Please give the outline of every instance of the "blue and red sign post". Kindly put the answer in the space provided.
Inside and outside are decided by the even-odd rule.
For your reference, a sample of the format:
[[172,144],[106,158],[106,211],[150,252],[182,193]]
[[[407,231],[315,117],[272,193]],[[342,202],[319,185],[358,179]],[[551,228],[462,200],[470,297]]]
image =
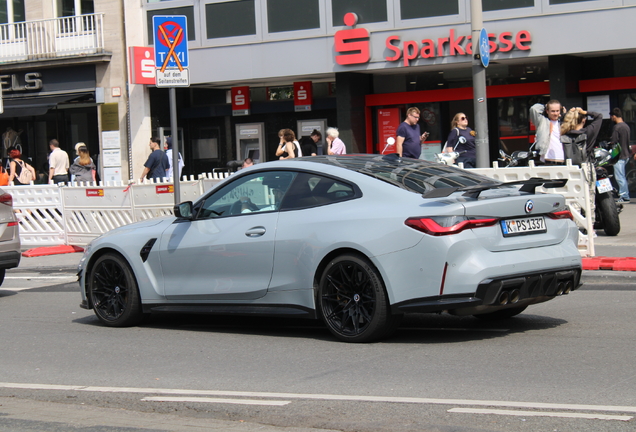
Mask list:
[[153,35],[155,51],[156,87],[169,87],[170,122],[172,138],[172,160],[174,183],[174,201],[176,207],[180,202],[180,180],[177,176],[179,171],[179,149],[176,106],[176,92],[175,87],[186,87],[190,86],[189,77],[189,63],[187,29],[187,20],[185,16],[153,16]]
[[153,16],[153,35],[155,51],[156,83],[156,87],[185,87],[189,86],[189,62],[187,32],[187,20],[185,16]]

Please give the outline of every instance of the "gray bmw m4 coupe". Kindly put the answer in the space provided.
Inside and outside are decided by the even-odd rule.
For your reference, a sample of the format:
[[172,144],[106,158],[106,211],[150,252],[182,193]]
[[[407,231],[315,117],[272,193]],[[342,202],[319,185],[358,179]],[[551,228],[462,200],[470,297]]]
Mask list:
[[536,187],[562,187],[566,180],[533,179],[506,184],[454,167],[391,155],[314,156],[259,164],[232,175],[195,202],[184,202],[174,208],[174,216],[153,219],[117,228],[94,240],[86,249],[79,267],[82,307],[92,309],[104,325],[120,327],[138,324],[146,314],[176,312],[258,315],[321,319],[337,339],[349,342],[367,342],[387,337],[397,328],[404,313],[446,313],[493,319],[510,318],[531,306],[569,293],[580,286],[581,258],[577,247],[578,231],[562,195],[539,193]]

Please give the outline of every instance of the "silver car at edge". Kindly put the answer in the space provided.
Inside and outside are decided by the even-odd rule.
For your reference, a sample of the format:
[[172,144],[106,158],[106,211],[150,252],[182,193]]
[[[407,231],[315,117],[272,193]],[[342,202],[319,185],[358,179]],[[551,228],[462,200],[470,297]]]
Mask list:
[[21,246],[19,234],[19,225],[13,207],[13,200],[12,195],[0,189],[0,285],[3,283],[7,269],[18,267],[21,259]]
[[389,155],[312,156],[259,164],[231,176],[195,202],[185,202],[175,207],[175,216],[144,221],[115,229],[92,241],[79,265],[82,307],[93,310],[105,326],[137,325],[147,313],[180,312],[269,315],[321,319],[337,339],[350,342],[368,342],[388,336],[397,328],[404,313],[447,313],[494,319],[509,318],[522,312],[527,307],[571,292],[580,286],[581,258],[577,248],[578,231],[561,195],[537,193],[535,187],[561,187],[567,180],[533,179],[505,184],[455,167]]

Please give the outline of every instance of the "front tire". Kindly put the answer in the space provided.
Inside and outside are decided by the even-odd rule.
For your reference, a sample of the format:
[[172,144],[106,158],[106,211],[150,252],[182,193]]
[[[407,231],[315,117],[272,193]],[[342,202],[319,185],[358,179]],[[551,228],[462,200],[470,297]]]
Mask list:
[[600,215],[601,223],[606,235],[611,236],[616,236],[620,231],[620,221],[618,212],[614,198],[611,193],[604,193],[596,196],[596,204],[598,212]]
[[324,322],[335,337],[342,341],[349,342],[368,342],[389,336],[399,323],[400,316],[391,316],[389,309],[388,298],[379,273],[367,259],[357,254],[345,254],[331,260],[324,271],[320,280],[318,296],[320,313]]
[[142,318],[142,313],[140,297],[135,277],[127,261],[119,255],[114,253],[107,253],[97,259],[92,267],[88,276],[88,293],[96,315],[103,324],[113,327],[126,327],[138,324]]

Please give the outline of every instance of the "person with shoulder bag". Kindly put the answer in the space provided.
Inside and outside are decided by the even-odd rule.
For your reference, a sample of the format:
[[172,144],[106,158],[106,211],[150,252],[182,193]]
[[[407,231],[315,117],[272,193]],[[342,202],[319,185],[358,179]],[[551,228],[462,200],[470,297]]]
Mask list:
[[9,180],[9,185],[12,181],[16,185],[29,185],[37,177],[34,168],[30,165],[22,160],[20,151],[14,148],[9,151],[9,157],[11,157]]

